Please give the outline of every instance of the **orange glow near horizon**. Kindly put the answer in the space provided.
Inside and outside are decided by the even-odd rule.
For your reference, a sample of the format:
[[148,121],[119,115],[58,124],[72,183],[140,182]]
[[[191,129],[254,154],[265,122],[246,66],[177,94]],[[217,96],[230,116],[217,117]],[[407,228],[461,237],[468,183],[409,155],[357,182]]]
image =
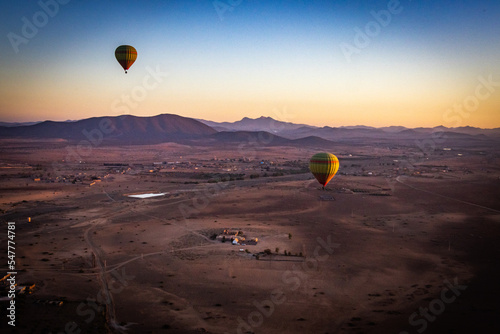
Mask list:
[[[479,85],[489,77],[462,73],[458,79],[437,65],[428,72],[423,73],[406,61],[398,61],[390,66],[384,63],[375,69],[371,64],[361,63],[354,67],[341,67],[329,66],[321,69],[315,65],[308,68],[293,71],[281,65],[276,65],[276,72],[256,74],[249,69],[237,67],[230,68],[232,75],[212,69],[179,71],[173,67],[135,64],[126,76],[111,59],[105,59],[98,67],[104,69],[97,74],[93,66],[75,69],[72,64],[64,61],[50,63],[44,68],[24,68],[20,74],[8,69],[2,70],[5,78],[0,84],[3,97],[0,101],[0,121],[21,122],[52,120],[58,121],[75,120],[99,116],[118,116],[124,114],[150,116],[165,113],[220,122],[234,122],[244,117],[257,118],[261,116],[268,116],[280,121],[320,126],[339,126],[362,125],[378,127],[389,126],[421,127],[448,126],[472,126],[486,128],[500,127],[500,88],[495,86],[500,75],[491,76],[494,86],[478,90],[483,95],[489,95],[484,99],[478,99],[478,105],[470,112],[448,111],[476,94]],[[152,73],[158,69],[163,75],[155,79]]]
[[[136,2],[124,6],[118,2],[81,3],[67,6],[26,44],[13,46],[8,37],[0,40],[1,61],[0,72],[0,121],[17,122],[80,120],[91,117],[130,114],[140,116],[151,116],[165,113],[220,122],[268,116],[281,121],[330,127],[355,125],[421,127],[448,126],[500,127],[500,46],[497,35],[490,32],[500,30],[500,3],[466,1],[461,6],[433,2],[405,8],[401,14],[352,54],[347,56],[341,45],[357,43],[355,30],[373,20],[372,12],[387,6],[387,2],[366,1],[361,5],[350,2],[314,1],[291,1],[281,4],[273,2],[245,2],[221,21],[211,1]],[[23,17],[41,10],[37,3],[12,2],[2,24],[11,31],[21,34]],[[126,75],[115,58],[115,47],[124,44],[134,46],[138,53],[136,61]],[[466,101],[473,104],[466,113],[455,108]],[[490,80],[488,88],[480,87],[482,80]],[[481,100],[473,101],[479,90]],[[123,28],[123,21],[130,26]]]
[[84,98],[76,99],[62,99],[54,97],[59,103],[53,103],[45,95],[42,100],[34,96],[24,100],[13,94],[12,99],[2,101],[1,106],[3,110],[14,110],[9,113],[1,113],[1,120],[8,122],[25,122],[51,120],[57,121],[76,120],[93,117],[106,116],[118,116],[122,114],[130,114],[138,116],[152,116],[164,113],[176,114],[186,117],[209,120],[217,122],[235,122],[245,117],[254,118],[265,116],[279,121],[318,126],[327,126],[331,127],[361,125],[377,127],[392,126],[404,126],[409,128],[422,127],[433,127],[441,125],[448,127],[469,126],[484,128],[500,127],[499,96],[480,103],[478,108],[470,112],[463,109],[453,109],[456,104],[438,101],[424,105],[400,102],[397,106],[391,102],[377,103],[366,102],[350,103],[319,102],[285,101],[233,101],[172,99],[166,103],[149,101],[145,101],[134,108],[128,108],[128,112],[116,113],[111,106],[113,101],[104,97],[92,100],[99,103],[101,107],[89,113]]
[[[448,111],[474,95],[480,82],[475,76],[464,79],[460,85],[448,79],[407,72],[408,85],[392,72],[383,77],[384,71],[375,71],[361,67],[357,71],[339,70],[334,77],[331,72],[326,76],[303,73],[297,78],[290,77],[284,86],[279,84],[279,77],[270,76],[264,86],[257,81],[246,81],[232,78],[220,79],[210,82],[209,78],[216,77],[216,73],[189,73],[193,78],[182,73],[171,71],[156,83],[150,76],[151,67],[139,67],[125,75],[113,66],[109,63],[102,75],[106,80],[95,82],[95,76],[90,70],[77,73],[67,65],[48,75],[40,70],[24,71],[22,77],[6,70],[6,77],[0,84],[4,96],[0,101],[0,121],[13,122],[25,122],[51,120],[58,121],[75,120],[100,116],[118,116],[124,114],[151,116],[165,113],[220,122],[234,122],[244,117],[257,118],[261,116],[268,116],[280,121],[320,126],[339,126],[362,125],[378,127],[389,126],[421,127],[448,126],[471,126],[485,128],[500,127],[500,89],[495,90],[485,99],[478,99],[477,108],[470,112]],[[438,80],[439,86],[426,84],[433,79]],[[155,89],[143,89],[145,83]],[[479,91],[484,95],[489,92],[484,88]],[[309,76],[307,84],[300,81]],[[363,80],[352,75],[357,72]],[[136,99],[130,98],[135,93]],[[76,74],[80,80],[75,81]]]
[[[362,125],[378,127],[388,126],[431,127],[442,125],[449,127],[468,126],[487,128],[500,127],[500,88],[494,87],[488,98],[478,100],[477,108],[470,112],[448,112],[457,104],[462,104],[470,97],[474,97],[481,81],[476,76],[463,74],[458,81],[446,71],[435,68],[431,74],[424,74],[405,63],[394,64],[396,72],[390,72],[386,64],[376,69],[362,64],[355,68],[339,68],[336,72],[329,67],[322,70],[315,67],[289,73],[283,68],[274,74],[250,75],[249,70],[233,68],[234,76],[218,75],[217,71],[194,71],[180,72],[165,66],[144,66],[139,64],[125,75],[109,58],[100,67],[105,68],[99,73],[103,80],[96,81],[95,69],[90,67],[75,69],[68,63],[46,65],[54,71],[24,69],[20,75],[8,69],[4,70],[5,78],[0,84],[3,97],[0,101],[0,121],[15,122],[25,122],[51,120],[58,121],[75,120],[99,116],[118,116],[124,114],[150,116],[165,113],[220,122],[234,122],[244,117],[257,118],[261,116],[268,116],[280,121],[320,126],[339,126]],[[156,68],[167,73],[155,81],[150,72]],[[483,95],[489,92],[483,88],[479,91]],[[497,83],[500,75],[491,77]],[[406,71],[404,77],[397,74],[402,71]]]

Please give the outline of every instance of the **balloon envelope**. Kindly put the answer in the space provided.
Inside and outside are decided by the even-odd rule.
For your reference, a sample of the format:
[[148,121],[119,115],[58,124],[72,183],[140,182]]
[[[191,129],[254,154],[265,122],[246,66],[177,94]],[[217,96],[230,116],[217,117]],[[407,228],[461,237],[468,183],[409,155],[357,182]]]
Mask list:
[[316,153],[310,160],[309,164],[309,168],[312,173],[321,185],[322,184],[324,188],[328,183],[335,175],[339,168],[339,163],[338,158],[334,155],[330,153]]
[[120,45],[115,51],[115,56],[117,60],[123,68],[125,70],[125,74],[127,71],[132,65],[135,61],[137,57],[137,52],[135,48],[129,45]]

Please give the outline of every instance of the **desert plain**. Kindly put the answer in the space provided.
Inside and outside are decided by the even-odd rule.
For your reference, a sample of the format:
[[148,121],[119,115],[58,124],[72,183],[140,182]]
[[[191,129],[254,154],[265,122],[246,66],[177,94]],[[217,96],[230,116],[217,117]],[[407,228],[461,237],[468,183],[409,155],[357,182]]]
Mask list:
[[[7,222],[15,222],[16,328],[7,325],[7,278],[2,281],[0,332],[30,333],[499,333],[500,286],[500,152],[496,141],[473,145],[452,141],[423,151],[411,143],[345,143],[329,147],[255,146],[224,146],[165,144],[93,147],[78,161],[68,161],[68,151],[77,147],[62,140],[1,140],[0,191],[1,227],[0,234],[2,278],[7,272]],[[340,170],[324,191],[308,170],[308,158],[320,150],[335,153],[340,160]],[[128,196],[151,193],[159,195],[148,199]]]

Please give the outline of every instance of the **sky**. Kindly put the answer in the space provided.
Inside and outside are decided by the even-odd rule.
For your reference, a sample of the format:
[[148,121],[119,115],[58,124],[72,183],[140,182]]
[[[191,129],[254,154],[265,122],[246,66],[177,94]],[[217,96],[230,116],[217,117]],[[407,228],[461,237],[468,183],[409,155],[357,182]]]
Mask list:
[[[282,121],[322,126],[347,126],[351,125],[424,127],[449,126],[500,127],[500,0],[443,1],[435,0],[342,0],[334,1],[310,0],[195,0],[121,1],[74,0],[0,1],[0,121],[21,122],[51,120],[60,121],[127,114],[149,116],[166,113],[221,122],[266,116]],[[115,58],[114,49],[123,44],[135,46],[139,57],[126,75]]]

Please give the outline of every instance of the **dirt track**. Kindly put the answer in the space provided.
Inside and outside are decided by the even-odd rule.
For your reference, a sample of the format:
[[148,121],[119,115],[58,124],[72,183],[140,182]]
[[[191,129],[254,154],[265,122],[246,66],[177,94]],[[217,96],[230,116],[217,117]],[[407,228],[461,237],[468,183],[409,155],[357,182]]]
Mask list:
[[[19,321],[27,332],[63,331],[67,322],[75,322],[82,331],[93,332],[103,331],[193,333],[205,330],[212,333],[235,333],[249,331],[257,333],[359,333],[418,332],[424,325],[419,309],[440,298],[447,281],[467,285],[467,289],[433,321],[426,321],[426,333],[465,332],[479,328],[485,333],[499,330],[495,322],[499,255],[497,242],[499,216],[498,164],[493,160],[488,166],[470,159],[467,167],[476,173],[464,173],[462,160],[447,157],[446,163],[456,172],[425,171],[427,174],[396,179],[384,162],[376,165],[371,158],[365,165],[376,173],[371,176],[352,175],[357,169],[348,165],[323,192],[308,174],[301,174],[210,183],[184,171],[178,174],[165,171],[155,173],[113,174],[94,186],[68,183],[37,183],[24,177],[27,169],[9,169],[9,176],[2,181],[4,221],[16,221],[19,235],[18,259],[20,283],[36,283],[37,290],[24,298],[24,306],[19,309]],[[244,231],[248,238],[259,238],[258,245],[235,246],[210,239],[211,234],[225,229]],[[43,318],[37,318],[37,301],[65,300],[59,309],[44,308]],[[147,199],[129,199],[125,194],[147,192],[153,189],[168,193],[163,197]],[[102,164],[88,163],[81,172],[90,175],[104,174]],[[334,200],[319,200],[325,193]],[[262,255],[267,248],[275,255]],[[274,153],[267,150],[266,159]],[[443,158],[437,155],[436,164]]]

